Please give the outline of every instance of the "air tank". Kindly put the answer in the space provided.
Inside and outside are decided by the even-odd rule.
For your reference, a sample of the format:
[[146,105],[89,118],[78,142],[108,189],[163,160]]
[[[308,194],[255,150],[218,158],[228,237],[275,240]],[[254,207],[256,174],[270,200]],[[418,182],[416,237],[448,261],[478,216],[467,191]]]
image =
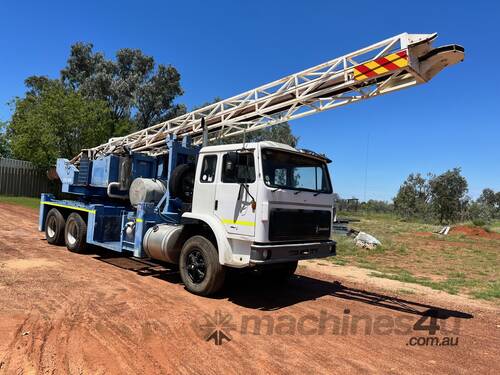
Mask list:
[[179,262],[179,258],[182,245],[180,238],[182,233],[183,227],[182,225],[177,225],[159,224],[161,225],[156,225],[148,230],[145,235],[143,241],[143,246],[144,250],[149,257],[154,259],[176,264]]
[[129,193],[129,198],[132,205],[136,207],[138,203],[148,202],[146,203],[158,203],[165,193],[167,189],[167,182],[163,180],[158,179],[142,178],[135,178],[130,186]]

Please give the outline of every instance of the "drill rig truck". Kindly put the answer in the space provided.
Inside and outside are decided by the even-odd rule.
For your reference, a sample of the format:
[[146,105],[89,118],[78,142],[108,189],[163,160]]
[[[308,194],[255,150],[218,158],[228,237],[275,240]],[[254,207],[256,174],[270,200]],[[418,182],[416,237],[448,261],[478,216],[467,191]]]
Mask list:
[[89,244],[137,258],[148,258],[178,265],[181,278],[187,290],[199,295],[211,295],[221,289],[228,268],[258,268],[284,280],[295,272],[299,260],[321,258],[336,255],[336,244],[331,237],[334,197],[328,167],[329,159],[322,154],[269,141],[223,145],[219,141],[299,118],[427,82],[443,69],[464,60],[464,48],[458,45],[432,46],[437,34],[412,34],[404,33],[321,64],[126,136],[110,139],[107,143],[85,150],[71,160],[57,159],[56,170],[66,199],[58,199],[52,194],[41,194],[39,230],[45,232],[48,243],[56,245],[63,244],[72,252],[83,252]]

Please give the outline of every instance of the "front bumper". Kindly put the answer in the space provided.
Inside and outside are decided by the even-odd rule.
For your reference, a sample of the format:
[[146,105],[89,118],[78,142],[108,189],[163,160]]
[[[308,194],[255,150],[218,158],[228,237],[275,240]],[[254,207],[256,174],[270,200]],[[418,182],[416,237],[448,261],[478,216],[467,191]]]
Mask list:
[[250,264],[256,265],[261,264],[267,264],[288,262],[297,260],[314,259],[327,257],[336,255],[336,242],[331,240],[327,241],[293,244],[275,244],[269,243],[251,245]]

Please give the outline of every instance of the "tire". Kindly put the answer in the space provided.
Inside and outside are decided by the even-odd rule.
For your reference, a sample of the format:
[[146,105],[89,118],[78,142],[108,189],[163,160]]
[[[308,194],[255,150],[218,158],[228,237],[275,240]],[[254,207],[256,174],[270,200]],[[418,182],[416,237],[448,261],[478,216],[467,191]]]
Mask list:
[[172,172],[169,182],[169,191],[171,196],[176,198],[180,198],[183,202],[190,203],[192,202],[194,184],[195,172],[195,168],[194,164],[181,164],[176,167]]
[[213,244],[209,240],[202,236],[197,235],[188,239],[181,250],[179,267],[181,278],[187,290],[194,294],[205,296],[212,295],[221,289],[224,283],[225,277],[225,268],[220,264],[217,250]]
[[64,236],[66,247],[72,252],[79,253],[83,253],[86,248],[86,244],[87,226],[84,220],[79,214],[74,212],[69,215],[66,221]]
[[47,213],[45,225],[45,230],[46,238],[48,243],[54,245],[60,245],[64,244],[65,220],[59,209],[53,208]]

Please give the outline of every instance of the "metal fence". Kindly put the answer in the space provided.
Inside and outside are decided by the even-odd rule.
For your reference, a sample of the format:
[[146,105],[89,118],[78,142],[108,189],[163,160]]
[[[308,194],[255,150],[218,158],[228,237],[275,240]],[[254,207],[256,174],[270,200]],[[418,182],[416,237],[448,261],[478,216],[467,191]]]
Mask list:
[[45,172],[38,169],[29,162],[14,159],[0,158],[0,195],[22,196],[29,197],[38,197],[43,192],[50,192],[54,190],[53,183],[50,182]]

